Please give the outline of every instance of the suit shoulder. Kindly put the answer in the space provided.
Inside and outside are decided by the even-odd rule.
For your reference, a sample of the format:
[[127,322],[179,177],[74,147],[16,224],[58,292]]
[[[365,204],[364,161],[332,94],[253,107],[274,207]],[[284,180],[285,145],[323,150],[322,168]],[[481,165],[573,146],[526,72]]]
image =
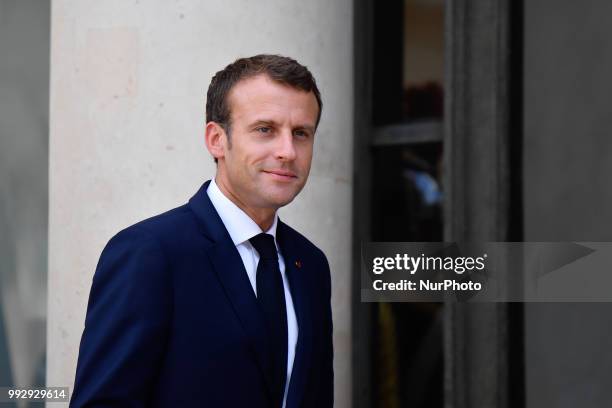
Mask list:
[[172,257],[172,254],[178,253],[191,247],[195,237],[204,236],[198,232],[198,224],[194,214],[186,204],[140,221],[121,230],[110,239],[105,248],[126,244],[131,248],[144,246],[155,247],[168,254]]
[[185,230],[191,228],[195,225],[195,221],[193,213],[186,204],[140,221],[125,228],[118,232],[113,238],[130,235],[143,235],[153,237],[161,241],[170,234],[174,235],[176,232]]
[[129,228],[144,230],[156,235],[160,233],[165,233],[169,231],[184,228],[186,225],[193,224],[194,220],[193,212],[189,208],[186,204],[161,213],[138,222],[125,229],[131,229]]

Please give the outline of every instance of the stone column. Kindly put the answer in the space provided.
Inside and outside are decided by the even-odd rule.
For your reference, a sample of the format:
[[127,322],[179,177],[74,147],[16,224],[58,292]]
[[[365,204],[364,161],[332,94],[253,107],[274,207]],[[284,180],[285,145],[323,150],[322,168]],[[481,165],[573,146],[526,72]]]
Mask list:
[[78,350],[92,276],[102,248],[112,235],[130,224],[186,202],[203,181],[214,175],[214,165],[203,143],[205,93],[212,74],[236,58],[260,53],[278,53],[294,57],[314,71],[326,105],[315,143],[315,156],[309,184],[295,202],[280,211],[281,218],[310,238],[327,253],[332,268],[336,388],[336,407],[350,407],[351,382],[350,271],[353,117],[352,1],[322,1],[279,0],[267,2],[251,2],[244,0],[205,1],[187,0],[168,2],[110,0],[106,1],[56,0],[52,4],[52,32],[50,122],[49,282],[47,384],[60,386],[73,385]]

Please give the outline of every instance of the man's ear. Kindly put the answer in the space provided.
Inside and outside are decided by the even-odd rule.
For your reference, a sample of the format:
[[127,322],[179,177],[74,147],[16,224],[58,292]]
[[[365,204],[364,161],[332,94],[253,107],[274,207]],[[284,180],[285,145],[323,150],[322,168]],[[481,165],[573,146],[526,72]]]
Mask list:
[[227,136],[225,131],[221,125],[216,122],[212,121],[206,124],[205,133],[205,140],[206,146],[210,153],[215,159],[219,159],[224,157],[225,149],[227,145]]

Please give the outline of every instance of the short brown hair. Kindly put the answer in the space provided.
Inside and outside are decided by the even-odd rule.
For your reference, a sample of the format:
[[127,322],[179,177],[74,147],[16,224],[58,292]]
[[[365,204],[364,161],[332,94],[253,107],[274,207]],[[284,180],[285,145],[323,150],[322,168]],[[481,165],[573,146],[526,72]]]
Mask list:
[[272,80],[306,92],[312,92],[316,98],[319,108],[316,124],[318,126],[322,110],[322,102],[320,93],[313,76],[307,68],[291,58],[278,55],[260,54],[252,57],[238,59],[214,75],[207,91],[206,112],[206,122],[214,121],[222,125],[229,135],[231,126],[230,121],[230,109],[227,96],[232,88],[240,81],[261,74],[265,74]]

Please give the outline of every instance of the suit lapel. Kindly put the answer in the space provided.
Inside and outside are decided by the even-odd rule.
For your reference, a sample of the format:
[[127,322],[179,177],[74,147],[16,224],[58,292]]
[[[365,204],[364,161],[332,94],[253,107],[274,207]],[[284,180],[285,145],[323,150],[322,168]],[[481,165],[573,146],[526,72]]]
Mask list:
[[252,347],[257,362],[265,379],[270,398],[272,398],[272,383],[271,351],[268,343],[264,318],[249,280],[241,257],[210,200],[206,191],[210,182],[208,180],[189,202],[191,208],[195,212],[203,227],[203,233],[215,242],[208,250],[208,254],[216,274],[227,295]]
[[295,244],[295,240],[290,236],[291,232],[285,224],[279,221],[277,229],[278,242],[285,261],[285,271],[289,282],[298,324],[298,337],[294,362],[289,387],[286,408],[297,408],[301,400],[305,389],[307,376],[310,367],[312,342],[312,322],[307,279],[311,265],[301,256],[301,252]]

